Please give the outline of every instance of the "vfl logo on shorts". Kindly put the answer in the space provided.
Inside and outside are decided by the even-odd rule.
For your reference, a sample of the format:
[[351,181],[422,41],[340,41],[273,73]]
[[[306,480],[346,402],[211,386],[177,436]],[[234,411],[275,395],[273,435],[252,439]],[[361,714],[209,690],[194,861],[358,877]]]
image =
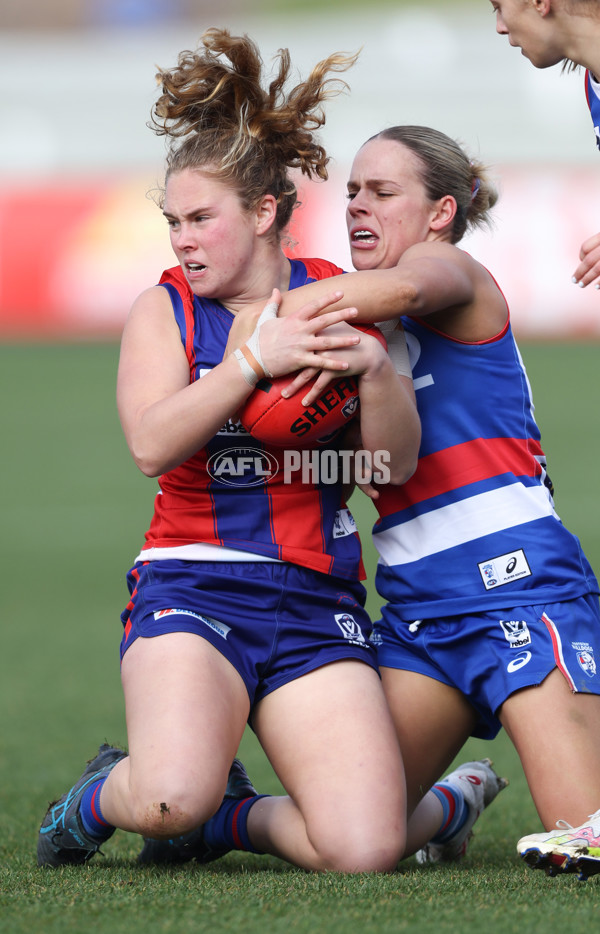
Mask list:
[[165,617],[172,616],[187,616],[192,617],[206,625],[223,638],[226,639],[232,628],[212,618],[204,616],[189,610],[179,609],[172,608],[154,612],[154,619],[158,620]]
[[344,508],[337,511],[334,518],[333,533],[334,540],[356,533],[358,531],[356,523],[348,508]]
[[499,620],[500,625],[511,648],[519,648],[531,644],[531,635],[525,620]]
[[572,647],[576,652],[577,661],[584,672],[588,677],[593,678],[596,674],[597,668],[594,656],[593,647],[587,643],[580,643],[572,643]]
[[334,618],[342,633],[345,639],[353,644],[366,645],[366,641],[360,626],[351,614],[343,613],[345,614],[335,614]]
[[479,563],[478,566],[486,591],[524,577],[531,576],[531,571],[523,550],[521,549],[514,552],[505,554]]

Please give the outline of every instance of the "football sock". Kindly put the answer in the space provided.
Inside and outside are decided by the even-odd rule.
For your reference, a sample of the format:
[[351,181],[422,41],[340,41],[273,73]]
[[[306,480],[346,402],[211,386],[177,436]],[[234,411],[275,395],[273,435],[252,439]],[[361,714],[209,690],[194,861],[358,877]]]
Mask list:
[[461,791],[447,784],[441,783],[434,785],[431,789],[441,803],[443,811],[442,824],[431,842],[441,844],[448,842],[464,825],[468,817],[469,810]]
[[205,842],[216,848],[237,849],[257,853],[250,841],[247,828],[248,815],[251,808],[258,800],[269,795],[257,795],[244,799],[226,798],[211,819],[204,825],[203,834]]
[[100,793],[108,774],[89,785],[83,793],[80,804],[79,815],[85,831],[91,837],[99,841],[106,841],[113,833],[116,828],[105,820],[100,809]]

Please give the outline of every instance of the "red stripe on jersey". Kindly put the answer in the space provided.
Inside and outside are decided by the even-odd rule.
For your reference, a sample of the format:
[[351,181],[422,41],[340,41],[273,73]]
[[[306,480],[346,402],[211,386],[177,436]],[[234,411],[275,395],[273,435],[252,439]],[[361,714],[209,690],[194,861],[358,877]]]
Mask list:
[[[177,289],[182,300],[183,307],[186,325],[186,341],[185,350],[188,361],[193,361],[193,348],[195,333],[195,321],[193,305],[194,296],[190,286],[180,266],[175,266],[164,271],[159,281],[159,285],[166,282],[173,284]],[[193,366],[190,366],[190,381],[195,381],[195,370]]]
[[565,665],[564,658],[562,652],[562,646],[554,622],[544,613],[541,618],[547,628],[552,642],[553,652],[557,667],[561,672],[569,684],[571,691],[576,692],[576,687]]
[[495,438],[490,439],[478,438],[420,458],[416,474],[401,487],[381,487],[378,508],[381,515],[387,515],[446,492],[506,473],[511,473],[517,476],[540,476],[542,468],[536,457],[543,457],[543,452],[538,442],[532,439]]
[[[303,550],[307,550],[320,557],[323,563],[327,558],[325,537],[322,495],[320,489],[292,484],[287,487],[286,499],[270,497],[271,513],[271,530],[274,542],[298,542]],[[284,544],[279,546],[280,559],[294,562],[298,560],[297,549]],[[329,558],[328,564],[317,569],[330,574],[334,562]],[[301,539],[298,534],[300,520],[302,524]]]
[[[126,607],[127,610],[131,612],[133,610],[135,598],[137,594],[137,587],[135,587],[131,594],[131,598]],[[139,573],[137,569],[138,568],[134,568],[131,573],[132,577],[139,581]]]

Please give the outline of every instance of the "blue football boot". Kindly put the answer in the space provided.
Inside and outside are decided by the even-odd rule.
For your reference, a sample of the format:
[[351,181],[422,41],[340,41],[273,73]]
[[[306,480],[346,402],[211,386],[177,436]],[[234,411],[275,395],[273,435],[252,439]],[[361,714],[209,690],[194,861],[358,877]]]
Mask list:
[[84,829],[79,814],[79,808],[82,796],[89,785],[108,774],[117,763],[128,754],[122,750],[103,744],[99,749],[97,756],[89,762],[80,778],[72,788],[58,800],[50,805],[41,826],[38,839],[37,854],[38,865],[56,867],[69,864],[83,864],[93,856],[100,848],[101,842],[91,837]]

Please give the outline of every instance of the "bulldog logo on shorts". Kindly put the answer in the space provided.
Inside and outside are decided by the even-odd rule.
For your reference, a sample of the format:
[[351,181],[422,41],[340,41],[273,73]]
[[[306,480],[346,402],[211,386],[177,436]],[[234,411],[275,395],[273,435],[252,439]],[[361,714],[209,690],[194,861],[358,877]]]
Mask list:
[[587,643],[572,643],[572,646],[576,653],[577,660],[581,668],[587,676],[591,678],[596,675],[597,668],[594,656],[593,647]]
[[345,639],[352,642],[364,644],[366,640],[363,634],[360,626],[351,614],[345,613],[343,614],[335,614],[335,620],[341,631]]

